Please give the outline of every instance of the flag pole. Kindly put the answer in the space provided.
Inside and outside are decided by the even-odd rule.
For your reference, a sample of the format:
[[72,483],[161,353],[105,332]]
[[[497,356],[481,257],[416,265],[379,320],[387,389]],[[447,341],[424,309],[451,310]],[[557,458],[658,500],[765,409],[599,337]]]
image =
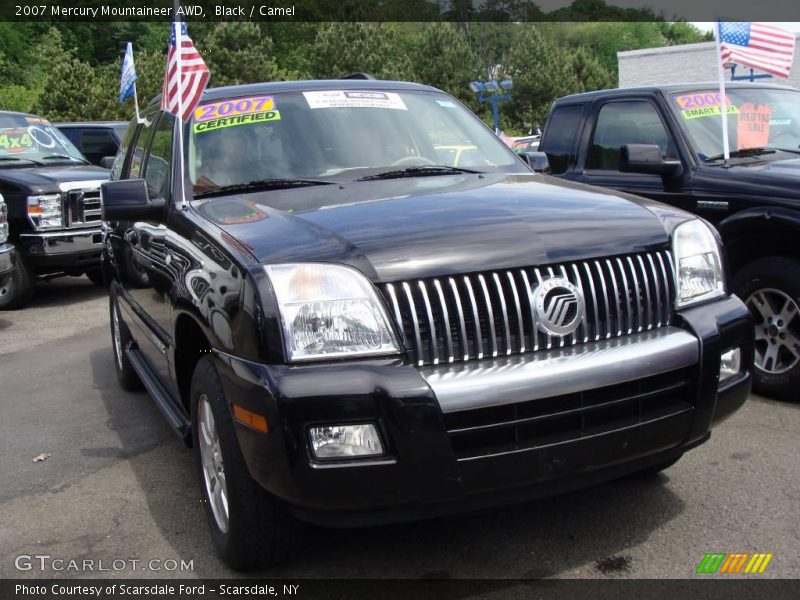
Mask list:
[[180,7],[180,0],[174,0],[174,20],[173,24],[176,43],[177,70],[178,76],[178,113],[176,121],[177,123],[177,154],[179,158],[178,163],[178,176],[179,184],[178,188],[179,200],[179,210],[186,210],[185,195],[185,167],[183,129],[183,84],[182,67],[181,63],[182,59],[182,45],[180,33],[179,11]]
[[134,81],[133,86],[133,93],[135,105],[135,114],[137,123],[143,123],[144,120],[140,117],[138,102],[138,98],[136,88],[136,84]]
[[721,21],[718,19],[715,25],[714,29],[718,67],[719,86],[720,94],[720,103],[722,130],[723,150],[723,155],[726,162],[730,159],[730,153],[728,133],[727,104],[725,89],[725,82],[724,75],[725,71],[723,67],[721,53]]

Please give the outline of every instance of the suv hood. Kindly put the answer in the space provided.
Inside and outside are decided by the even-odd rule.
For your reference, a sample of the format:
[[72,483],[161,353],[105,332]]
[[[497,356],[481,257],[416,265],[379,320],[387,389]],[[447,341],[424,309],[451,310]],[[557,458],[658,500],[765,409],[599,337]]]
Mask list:
[[319,186],[195,201],[194,207],[245,246],[262,263],[305,261],[350,263],[377,282],[543,264],[628,253],[665,245],[669,240],[664,221],[671,219],[685,220],[691,216],[645,199],[537,175],[490,174],[446,176]]
[[63,182],[78,181],[103,180],[108,179],[109,171],[92,165],[79,165],[75,166],[49,166],[22,168],[0,168],[0,180],[29,190],[33,193],[47,193],[59,191],[58,184]]

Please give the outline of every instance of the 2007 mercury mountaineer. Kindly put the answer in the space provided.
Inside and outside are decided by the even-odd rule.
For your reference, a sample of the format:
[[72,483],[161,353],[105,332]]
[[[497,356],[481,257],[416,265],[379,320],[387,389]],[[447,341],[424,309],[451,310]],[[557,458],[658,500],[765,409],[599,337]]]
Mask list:
[[[742,405],[750,389],[754,331],[747,308],[727,291],[724,261],[715,231],[695,216],[656,202],[537,175],[456,100],[432,88],[415,84],[358,80],[254,84],[208,90],[190,120],[179,125],[154,99],[144,113],[144,124],[132,122],[110,180],[101,187],[106,232],[104,255],[116,369],[122,388],[144,385],[176,430],[194,447],[212,534],[222,558],[234,568],[251,568],[286,558],[293,546],[299,521],[342,526],[415,519],[553,494],[637,472],[661,470],[710,437],[710,428]],[[183,156],[176,156],[178,126],[185,141]]]

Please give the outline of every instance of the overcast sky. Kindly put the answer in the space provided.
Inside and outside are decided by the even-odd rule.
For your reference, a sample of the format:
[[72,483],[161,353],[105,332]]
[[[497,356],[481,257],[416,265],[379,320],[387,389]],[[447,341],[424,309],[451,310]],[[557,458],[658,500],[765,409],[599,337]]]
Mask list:
[[[795,32],[800,32],[800,22],[773,22],[772,24],[786,29]],[[693,25],[704,31],[713,31],[714,22],[692,22]]]

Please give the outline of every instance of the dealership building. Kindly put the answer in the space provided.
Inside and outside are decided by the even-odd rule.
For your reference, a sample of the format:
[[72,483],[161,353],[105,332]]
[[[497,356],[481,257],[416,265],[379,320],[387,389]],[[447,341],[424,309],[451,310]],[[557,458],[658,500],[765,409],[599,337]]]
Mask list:
[[[618,52],[619,80],[619,87],[686,82],[718,81],[716,42],[704,42],[700,43]],[[774,77],[755,80],[761,82],[782,84],[800,88],[800,60],[797,55],[800,51],[800,42],[795,46],[795,56],[789,80]],[[735,76],[749,75],[751,69],[744,67],[737,67]],[[731,78],[729,70],[725,79]]]

